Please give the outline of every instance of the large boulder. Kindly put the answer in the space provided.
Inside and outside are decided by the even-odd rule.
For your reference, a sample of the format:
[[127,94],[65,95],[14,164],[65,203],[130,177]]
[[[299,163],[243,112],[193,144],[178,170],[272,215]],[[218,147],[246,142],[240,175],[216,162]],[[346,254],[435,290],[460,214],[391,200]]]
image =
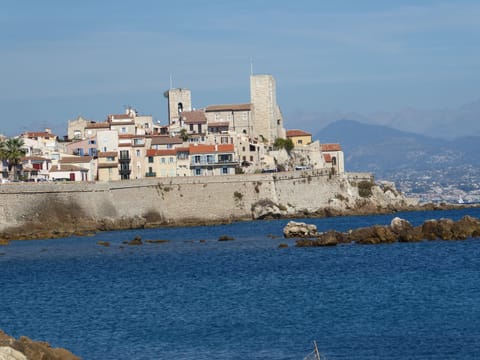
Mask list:
[[397,240],[397,235],[391,230],[389,226],[374,225],[374,226],[356,229],[349,232],[348,236],[349,240],[358,244],[369,244],[392,243]]
[[316,225],[312,224],[308,224],[301,222],[290,221],[283,229],[283,233],[285,238],[311,238],[316,237],[320,234],[318,234]]
[[414,228],[413,227],[408,220],[402,219],[398,217],[396,217],[390,222],[390,227],[393,232],[398,235],[404,234],[412,230]]
[[282,210],[280,210],[279,206],[275,204],[272,202],[267,202],[263,201],[265,202],[258,202],[252,206],[252,218],[262,220],[260,219],[276,218],[280,218],[282,215]]
[[480,220],[473,217],[467,215],[461,219],[454,223],[451,229],[453,235],[455,239],[462,240],[472,237],[480,237]]

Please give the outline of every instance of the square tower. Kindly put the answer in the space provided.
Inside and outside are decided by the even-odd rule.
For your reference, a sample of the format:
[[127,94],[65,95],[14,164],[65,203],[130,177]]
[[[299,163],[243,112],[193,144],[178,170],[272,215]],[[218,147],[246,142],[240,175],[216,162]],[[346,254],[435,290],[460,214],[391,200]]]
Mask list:
[[165,91],[164,95],[168,102],[168,115],[169,125],[179,125],[180,114],[184,111],[192,111],[191,95],[191,91],[187,89],[177,88]]
[[263,138],[270,144],[273,144],[276,138],[285,138],[285,130],[283,126],[283,117],[276,100],[276,82],[272,75],[250,75],[250,93],[253,116],[253,130],[256,137]]

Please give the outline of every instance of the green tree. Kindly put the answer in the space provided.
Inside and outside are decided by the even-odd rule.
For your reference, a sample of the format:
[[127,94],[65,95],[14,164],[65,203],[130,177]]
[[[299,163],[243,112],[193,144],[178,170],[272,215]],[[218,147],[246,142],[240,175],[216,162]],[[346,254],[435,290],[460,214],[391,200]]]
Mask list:
[[20,138],[11,138],[4,141],[0,142],[0,159],[6,162],[8,167],[9,174],[9,178],[16,180],[18,176],[18,172],[17,171],[18,167],[21,163],[21,158],[25,155],[26,151],[22,148],[24,145],[24,141]]
[[276,138],[274,143],[273,146],[275,150],[281,149],[285,149],[290,155],[290,152],[294,147],[293,141],[290,139]]
[[189,139],[189,135],[187,134],[187,130],[183,128],[179,131],[180,137],[184,142],[188,140]]

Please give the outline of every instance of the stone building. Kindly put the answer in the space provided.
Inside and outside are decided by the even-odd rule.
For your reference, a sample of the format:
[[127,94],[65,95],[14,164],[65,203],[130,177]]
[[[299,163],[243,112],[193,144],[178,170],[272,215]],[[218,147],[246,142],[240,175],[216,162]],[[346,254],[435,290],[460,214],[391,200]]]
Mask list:
[[283,117],[276,100],[276,82],[272,75],[250,75],[250,96],[252,108],[253,128],[254,136],[262,139],[269,145],[273,144],[276,138],[285,138],[286,136],[285,130],[283,126]]

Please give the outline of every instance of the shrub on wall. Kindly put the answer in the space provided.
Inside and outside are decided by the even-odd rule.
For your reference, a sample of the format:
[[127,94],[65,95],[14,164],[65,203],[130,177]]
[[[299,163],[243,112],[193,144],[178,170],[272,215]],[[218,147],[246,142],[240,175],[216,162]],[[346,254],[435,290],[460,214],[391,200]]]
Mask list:
[[360,197],[366,198],[371,196],[372,194],[372,188],[374,185],[374,183],[369,181],[362,181],[358,183],[358,192]]

